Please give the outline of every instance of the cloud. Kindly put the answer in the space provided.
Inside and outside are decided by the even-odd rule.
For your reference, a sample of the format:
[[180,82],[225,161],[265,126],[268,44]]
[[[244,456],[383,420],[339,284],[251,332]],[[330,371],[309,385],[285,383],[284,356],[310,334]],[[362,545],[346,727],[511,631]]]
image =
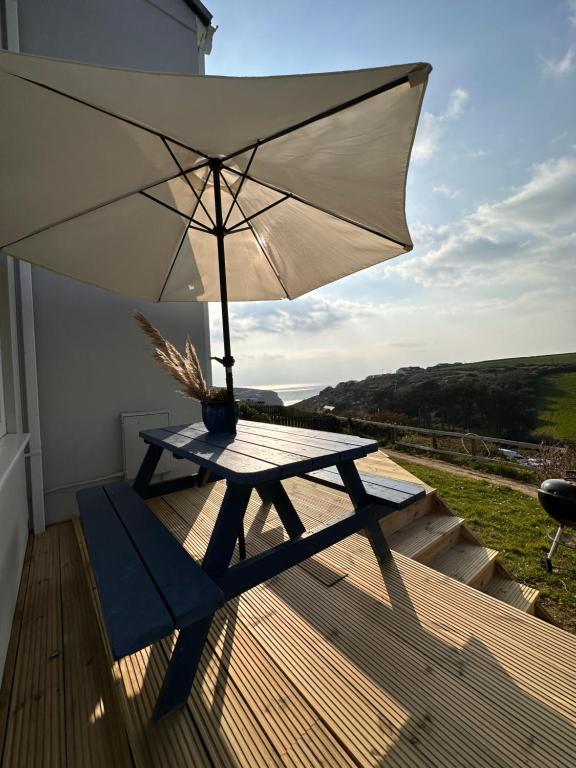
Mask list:
[[[293,301],[239,303],[230,305],[230,326],[235,343],[240,343],[246,350],[251,349],[253,344],[266,344],[265,352],[256,347],[247,354],[243,354],[243,359],[264,363],[287,359],[287,350],[291,359],[299,356],[314,360],[317,353],[309,346],[321,339],[333,339],[335,330],[338,334],[354,333],[365,337],[366,328],[382,328],[382,321],[395,320],[413,316],[424,309],[416,303],[405,301],[383,302],[355,301],[310,295]],[[210,316],[212,341],[218,344],[222,338],[221,321],[218,313]],[[270,348],[270,343],[282,345]]]
[[282,354],[273,353],[269,353],[264,351],[265,352],[258,352],[254,353],[246,352],[243,353],[243,359],[251,361],[255,361],[261,363],[283,360],[286,359],[286,355]]
[[[565,54],[559,58],[554,59],[543,56],[540,57],[543,65],[543,71],[546,76],[557,78],[564,77],[574,70],[575,47],[572,43],[568,48]],[[565,4],[568,12],[568,23],[574,28],[576,28],[576,0],[567,0]]]
[[437,114],[426,112],[422,115],[413,150],[413,159],[418,160],[426,160],[433,156],[438,150],[440,142],[449,125],[460,117],[469,99],[468,93],[462,88],[456,88],[450,93],[446,109],[443,113]]
[[570,46],[562,58],[555,60],[543,57],[543,65],[545,74],[552,77],[561,77],[566,75],[574,69],[574,46]]
[[451,92],[448,103],[447,109],[445,113],[445,118],[451,119],[459,117],[468,101],[469,101],[469,94],[462,88],[457,88]]
[[503,200],[480,205],[475,211],[450,225],[437,228],[423,228],[421,246],[427,250],[422,257],[416,256],[397,265],[390,264],[385,267],[387,273],[399,275],[428,287],[467,288],[477,293],[482,286],[519,296],[530,291],[557,286],[564,292],[575,283],[576,246],[576,156],[568,156],[546,162],[534,167],[532,177],[526,184]]
[[333,328],[351,320],[374,316],[382,311],[382,306],[375,304],[354,302],[343,300],[328,300],[318,297],[306,297],[292,302],[257,303],[232,305],[231,314],[231,324],[237,337],[246,338],[256,332],[270,334],[301,333],[312,334]]
[[473,216],[481,225],[495,226],[514,231],[521,230],[536,233],[558,229],[564,226],[572,227],[576,226],[576,208],[574,204],[576,197],[576,156],[568,156],[538,164],[534,168],[533,177],[515,193],[500,203],[481,205]]
[[440,194],[444,196],[449,199],[455,199],[461,194],[461,190],[452,190],[444,184],[442,184],[433,187],[433,192]]

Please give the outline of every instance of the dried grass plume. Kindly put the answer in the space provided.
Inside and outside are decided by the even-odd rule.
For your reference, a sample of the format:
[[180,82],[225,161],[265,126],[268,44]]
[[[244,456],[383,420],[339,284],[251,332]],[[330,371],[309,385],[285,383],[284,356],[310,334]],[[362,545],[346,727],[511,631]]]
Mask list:
[[189,338],[186,342],[185,355],[183,355],[168,341],[162,335],[147,319],[141,312],[135,312],[135,318],[143,332],[150,340],[154,348],[153,355],[167,373],[184,386],[180,393],[187,397],[195,399],[201,402],[206,402],[211,399],[211,392],[204,379],[197,353]]

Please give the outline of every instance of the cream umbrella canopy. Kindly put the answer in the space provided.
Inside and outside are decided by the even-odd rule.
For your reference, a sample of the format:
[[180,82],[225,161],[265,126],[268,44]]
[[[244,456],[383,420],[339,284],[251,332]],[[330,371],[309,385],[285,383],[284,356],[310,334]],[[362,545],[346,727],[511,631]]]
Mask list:
[[221,301],[228,400],[233,401],[232,360],[227,302],[291,298],[412,249],[405,216],[405,187],[410,155],[430,67],[422,63],[344,72],[261,78],[234,78],[155,73],[107,68],[0,51],[0,248],[13,256],[112,291],[153,301]]

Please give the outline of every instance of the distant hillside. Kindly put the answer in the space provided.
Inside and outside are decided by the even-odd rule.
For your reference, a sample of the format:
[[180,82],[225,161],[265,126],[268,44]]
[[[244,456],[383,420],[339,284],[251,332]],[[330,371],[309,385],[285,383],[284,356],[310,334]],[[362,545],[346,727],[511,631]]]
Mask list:
[[529,367],[545,365],[559,366],[570,365],[576,365],[576,353],[562,353],[558,354],[537,356],[497,359],[464,364],[460,363],[452,364],[447,364],[453,367],[477,369],[482,368],[511,367]]
[[576,440],[576,353],[482,361],[476,363],[440,364],[426,369],[415,366],[402,368],[393,374],[373,375],[361,381],[348,381],[322,390],[319,395],[299,403],[298,408],[315,411],[330,406],[335,414],[354,415],[435,428],[453,429],[515,439],[539,439],[539,435]]
[[241,401],[252,402],[262,402],[268,405],[277,405],[281,406],[283,403],[280,397],[275,391],[269,390],[264,390],[249,388],[234,387],[234,392],[237,399]]

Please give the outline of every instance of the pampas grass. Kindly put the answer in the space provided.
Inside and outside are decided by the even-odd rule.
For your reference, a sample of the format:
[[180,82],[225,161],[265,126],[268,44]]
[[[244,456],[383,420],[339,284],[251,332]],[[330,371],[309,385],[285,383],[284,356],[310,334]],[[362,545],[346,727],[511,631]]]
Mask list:
[[219,392],[208,387],[204,379],[196,350],[188,338],[186,343],[184,356],[168,341],[160,333],[147,319],[141,312],[135,312],[135,319],[144,333],[150,340],[154,348],[153,357],[158,361],[165,371],[180,383],[184,388],[178,392],[185,396],[205,403],[218,397]]

